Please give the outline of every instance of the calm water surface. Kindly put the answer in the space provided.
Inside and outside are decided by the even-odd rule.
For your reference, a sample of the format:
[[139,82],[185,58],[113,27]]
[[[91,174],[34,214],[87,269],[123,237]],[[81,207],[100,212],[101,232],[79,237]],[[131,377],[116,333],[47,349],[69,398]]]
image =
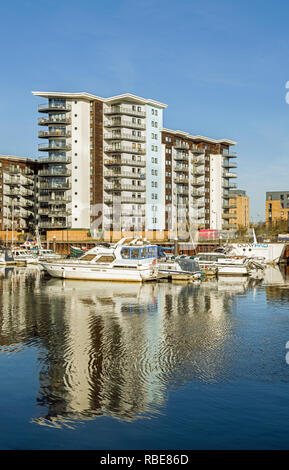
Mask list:
[[263,284],[239,280],[211,281],[198,284],[179,284],[167,283],[138,285],[57,280],[48,278],[36,268],[1,268],[0,275],[0,449],[274,449],[289,448],[289,366],[286,362],[286,344],[289,339],[289,277],[278,269],[270,268]]

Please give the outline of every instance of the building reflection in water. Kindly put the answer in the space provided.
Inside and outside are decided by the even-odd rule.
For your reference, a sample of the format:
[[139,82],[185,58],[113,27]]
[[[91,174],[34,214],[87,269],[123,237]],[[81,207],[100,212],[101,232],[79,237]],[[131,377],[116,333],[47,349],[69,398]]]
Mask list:
[[5,270],[1,278],[0,349],[16,352],[28,346],[36,347],[38,356],[39,388],[37,399],[39,414],[32,419],[40,424],[54,426],[70,425],[74,421],[89,419],[104,415],[126,420],[150,417],[163,411],[169,389],[180,386],[193,379],[208,383],[213,383],[226,376],[232,366],[231,352],[233,347],[235,322],[231,314],[236,293],[242,295],[250,285],[248,280],[228,280],[196,284],[176,284],[168,283],[137,285],[48,279],[37,269],[15,269]]
[[266,272],[265,284],[267,301],[272,302],[276,302],[280,303],[284,300],[288,301],[289,297],[289,265],[281,265],[280,267],[276,266],[268,268]]

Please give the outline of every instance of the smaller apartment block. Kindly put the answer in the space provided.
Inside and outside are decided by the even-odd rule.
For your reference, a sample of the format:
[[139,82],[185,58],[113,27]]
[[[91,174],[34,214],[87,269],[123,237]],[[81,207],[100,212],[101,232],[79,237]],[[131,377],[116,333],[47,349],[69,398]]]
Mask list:
[[0,155],[0,222],[1,230],[22,230],[27,231],[34,230],[35,225],[36,207],[36,182],[35,171],[37,163],[32,159],[13,156]]
[[232,180],[238,176],[230,170],[237,167],[235,160],[237,155],[229,148],[236,143],[226,139],[216,140],[200,136],[193,136],[185,132],[163,129],[162,135],[163,155],[165,162],[165,194],[166,216],[166,230],[173,232],[175,235],[195,229],[210,229],[221,230],[236,229],[236,224],[230,222],[230,190],[237,186]]
[[245,191],[241,190],[232,190],[230,193],[230,198],[229,202],[230,206],[230,210],[229,211],[231,215],[230,223],[235,223],[238,228],[248,228],[250,223],[249,208],[249,197],[247,196]]
[[275,191],[271,192],[266,192],[266,200],[265,207],[266,223],[267,225],[281,220],[287,220],[289,211],[289,191]]

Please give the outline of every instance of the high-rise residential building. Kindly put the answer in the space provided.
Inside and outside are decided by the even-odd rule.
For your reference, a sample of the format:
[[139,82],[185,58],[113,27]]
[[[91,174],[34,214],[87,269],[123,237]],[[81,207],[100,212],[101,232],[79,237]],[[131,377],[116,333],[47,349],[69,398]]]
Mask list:
[[238,228],[248,228],[250,223],[249,201],[249,197],[246,195],[246,191],[237,189],[230,192],[230,201],[229,199],[230,207],[230,211],[231,216],[230,223],[235,223]]
[[230,190],[237,186],[230,181],[238,175],[229,171],[236,166],[236,153],[229,148],[236,143],[226,139],[218,140],[163,128],[163,110],[168,106],[152,99],[146,99],[130,94],[125,94],[109,98],[103,98],[87,93],[32,92],[37,96],[44,98],[48,101],[38,107],[41,116],[38,121],[40,128],[38,137],[46,143],[39,143],[39,152],[47,154],[39,158],[38,184],[39,226],[44,230],[59,228],[64,229],[88,229],[104,231],[160,231],[179,232],[188,230],[191,225],[201,228],[210,228],[218,230],[236,228],[236,224],[230,222]]
[[266,201],[265,205],[266,223],[267,225],[278,221],[284,220],[288,220],[289,214],[289,191],[274,191],[272,192],[266,192]]
[[36,172],[37,162],[30,158],[6,155],[0,155],[0,224],[1,230],[20,230],[29,231],[35,226],[36,208]]
[[110,98],[102,98],[85,93],[63,93],[33,92],[34,95],[46,98],[48,102],[39,106],[39,112],[46,115],[38,120],[38,125],[47,129],[39,131],[39,138],[46,139],[46,143],[39,144],[39,150],[47,155],[39,159],[39,179],[40,227],[44,229],[55,228],[93,228],[103,230],[130,230],[134,227],[147,230],[164,228],[164,215],[156,216],[153,207],[159,203],[164,191],[162,184],[161,131],[163,124],[162,112],[166,105],[153,100],[147,100],[130,94],[126,94]]

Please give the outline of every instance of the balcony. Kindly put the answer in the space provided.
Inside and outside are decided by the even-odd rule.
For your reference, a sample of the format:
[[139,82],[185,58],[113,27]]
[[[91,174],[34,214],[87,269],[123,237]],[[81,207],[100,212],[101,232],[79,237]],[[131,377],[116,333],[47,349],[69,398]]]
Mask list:
[[118,147],[110,146],[106,146],[103,150],[107,153],[134,153],[144,155],[146,154],[146,149],[144,148],[136,148],[129,146],[121,145]]
[[188,184],[189,182],[189,181],[188,177],[185,177],[177,176],[174,178],[174,182],[178,184]]
[[192,145],[190,150],[191,150],[192,153],[197,154],[204,154],[205,152],[205,150],[201,148],[200,148],[196,145]]
[[123,119],[119,119],[117,120],[109,121],[105,121],[104,123],[104,127],[110,128],[119,127],[130,128],[134,129],[145,130],[146,129],[146,125],[145,122],[141,123],[133,123],[132,121]]
[[178,187],[174,190],[174,194],[177,194],[179,196],[188,196],[188,189],[178,188]]
[[194,186],[202,186],[206,183],[205,182],[204,178],[200,179],[194,178],[191,180],[191,184]]
[[111,159],[105,158],[104,161],[104,165],[111,166],[129,166],[144,167],[146,166],[146,162],[144,161],[138,161],[130,159],[121,158],[117,158]]
[[194,176],[204,176],[205,174],[205,170],[202,168],[197,167],[193,168],[193,169],[191,173]]
[[132,212],[132,211],[121,212],[121,217],[144,217],[146,215],[145,211],[135,212],[137,211]]
[[174,171],[177,172],[184,172],[188,173],[189,170],[187,165],[178,164],[174,167]]
[[223,167],[226,168],[237,168],[238,165],[236,163],[232,163],[229,161],[227,162],[223,162]]
[[177,149],[187,149],[188,151],[189,147],[189,144],[185,142],[179,142],[177,143],[173,146]]
[[142,117],[142,118],[146,117],[146,112],[142,110],[139,110],[133,109],[133,106],[125,106],[119,105],[121,106],[113,106],[109,107],[106,109],[104,109],[104,114],[107,115],[112,115],[121,114],[133,116]]
[[61,209],[57,210],[49,208],[39,208],[39,209],[38,213],[41,215],[46,215],[50,217],[61,217],[63,218],[68,216],[71,215],[71,210],[69,209]]
[[205,207],[205,202],[198,202],[193,206],[196,207],[197,209]]
[[229,219],[227,220],[233,219],[237,219],[237,214],[231,213],[225,212],[227,213],[223,213],[222,216],[223,219]]
[[224,172],[223,175],[224,178],[237,178],[237,174],[236,173],[228,172]]
[[38,150],[41,151],[61,151],[65,152],[71,150],[71,146],[70,144],[66,144],[48,143],[45,144],[39,144],[38,146]]
[[39,196],[38,199],[39,202],[47,203],[53,205],[58,205],[63,204],[70,203],[72,200],[71,196],[66,196],[59,198],[60,197],[56,197],[50,194],[44,196],[43,195]]
[[205,195],[205,191],[203,190],[192,190],[191,193],[192,197],[203,197]]
[[61,130],[57,131],[39,131],[38,133],[38,137],[41,138],[57,138],[57,137],[66,139],[67,138],[71,138],[71,131],[64,131]]
[[120,173],[116,173],[111,171],[104,171],[104,177],[107,178],[126,178],[141,179],[145,179],[146,175],[143,173],[139,174],[141,173],[126,172],[124,171]]
[[38,111],[41,112],[45,113],[52,112],[66,112],[71,111],[71,104],[65,103],[51,103],[48,102],[43,104],[38,105]]
[[41,177],[67,177],[71,176],[71,170],[65,169],[61,170],[53,169],[47,169],[43,170],[39,170],[38,175]]
[[63,156],[50,156],[46,157],[40,157],[38,161],[40,162],[38,163],[49,164],[70,164],[71,162],[71,157]]
[[228,181],[224,181],[222,184],[223,188],[232,189],[236,189],[237,187],[237,183],[232,183]]
[[146,201],[146,199],[144,198],[123,197],[118,196],[120,197],[116,198],[110,197],[104,197],[104,203],[107,204],[117,204],[121,203],[136,204],[144,204]]
[[192,159],[192,163],[195,165],[204,165],[205,163],[205,158],[203,157],[197,157]]
[[110,183],[112,184],[105,184],[104,186],[104,190],[107,191],[129,191],[144,192],[146,191],[146,187],[144,186],[140,186],[125,184],[116,184]]
[[177,152],[175,156],[174,157],[175,160],[178,161],[184,161],[188,162],[188,154],[184,152]]
[[122,132],[117,134],[111,133],[104,134],[104,139],[107,140],[124,140],[140,142],[144,142],[146,141],[146,137],[144,136],[137,136],[130,133],[129,133]]
[[71,189],[71,184],[66,182],[67,183],[62,182],[64,183],[54,182],[52,181],[48,183],[41,181],[39,183],[39,188],[42,190],[55,190],[53,189],[60,190],[66,190]]
[[227,158],[237,158],[237,152],[229,150],[225,150],[224,148],[223,153],[222,155]]
[[44,118],[39,118],[38,121],[38,125],[42,126],[51,125],[56,125],[60,124],[63,125],[67,125],[71,124],[71,118],[67,117],[61,117],[61,115],[57,116],[56,116]]

